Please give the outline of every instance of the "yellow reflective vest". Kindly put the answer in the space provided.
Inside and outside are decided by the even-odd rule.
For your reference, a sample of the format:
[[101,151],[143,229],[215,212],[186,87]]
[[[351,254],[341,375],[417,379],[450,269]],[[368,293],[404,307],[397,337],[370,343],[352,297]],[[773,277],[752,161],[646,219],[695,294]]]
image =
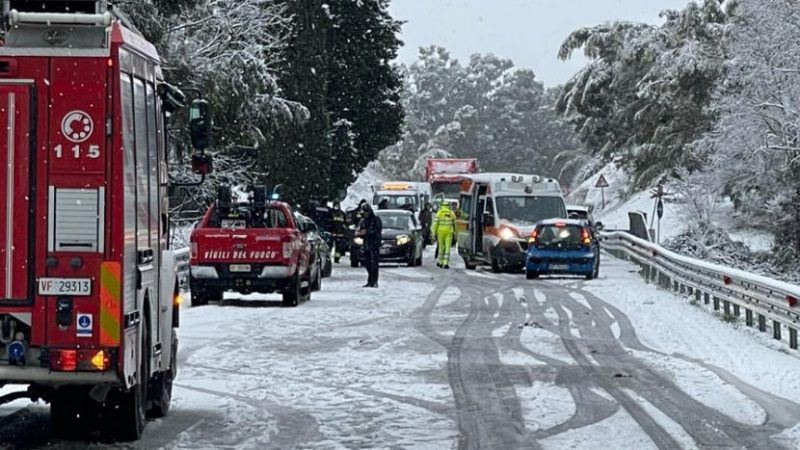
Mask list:
[[455,225],[456,215],[448,206],[441,206],[435,216],[431,228],[432,234],[436,236],[439,232],[446,233],[453,233],[455,229]]

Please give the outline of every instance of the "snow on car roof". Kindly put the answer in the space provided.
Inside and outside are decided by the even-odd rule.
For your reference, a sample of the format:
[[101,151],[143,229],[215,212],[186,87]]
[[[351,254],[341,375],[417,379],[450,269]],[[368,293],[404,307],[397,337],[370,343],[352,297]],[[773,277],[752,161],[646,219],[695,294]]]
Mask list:
[[566,205],[566,209],[569,211],[582,211],[589,212],[590,210],[591,209],[587,206],[581,205]]
[[396,214],[407,214],[412,216],[413,212],[407,210],[401,209],[382,209],[380,210],[376,210],[375,213],[378,214],[385,214],[389,213]]
[[539,222],[538,221],[538,225],[553,226],[553,225],[562,224],[573,226],[582,226],[586,224],[586,220],[580,219],[571,219],[553,218],[551,219],[546,219]]

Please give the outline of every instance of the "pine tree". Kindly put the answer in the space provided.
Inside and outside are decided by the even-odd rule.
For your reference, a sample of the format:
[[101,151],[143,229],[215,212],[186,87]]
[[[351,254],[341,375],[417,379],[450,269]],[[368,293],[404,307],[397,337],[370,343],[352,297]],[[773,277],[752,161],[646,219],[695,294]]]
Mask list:
[[327,102],[332,122],[339,124],[346,123],[354,138],[352,147],[345,141],[335,140],[331,155],[330,190],[335,193],[343,191],[366,165],[377,158],[379,151],[399,141],[404,114],[400,99],[402,80],[398,70],[392,63],[402,42],[398,38],[401,23],[393,19],[388,12],[389,0],[329,0],[327,4],[331,25],[328,36],[327,50],[329,58],[328,71]]

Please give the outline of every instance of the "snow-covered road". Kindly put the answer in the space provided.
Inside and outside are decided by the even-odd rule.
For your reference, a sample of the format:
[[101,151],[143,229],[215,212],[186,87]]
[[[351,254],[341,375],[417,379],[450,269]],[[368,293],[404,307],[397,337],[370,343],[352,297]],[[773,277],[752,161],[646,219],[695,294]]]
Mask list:
[[[800,359],[758,335],[721,320],[679,298],[642,283],[631,266],[604,254],[600,280],[586,281],[573,279],[525,281],[524,276],[436,269],[429,254],[423,268],[382,268],[380,289],[362,289],[366,273],[340,264],[311,301],[296,308],[281,308],[278,296],[228,296],[224,304],[183,309],[180,360],[173,409],[167,419],[150,423],[138,448],[219,448],[332,449],[347,448],[496,449],[541,448],[547,449],[748,448],[800,448]],[[0,447],[85,448],[86,444],[53,441],[49,434],[48,407],[17,402],[0,408]]]

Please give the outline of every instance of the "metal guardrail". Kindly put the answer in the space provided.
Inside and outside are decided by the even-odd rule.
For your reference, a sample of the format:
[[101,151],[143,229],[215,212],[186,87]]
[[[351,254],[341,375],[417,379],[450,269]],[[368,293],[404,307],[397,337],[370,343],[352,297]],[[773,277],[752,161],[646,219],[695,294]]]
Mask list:
[[689,296],[694,296],[698,303],[713,304],[714,311],[722,310],[726,317],[738,318],[744,313],[746,326],[757,326],[760,332],[765,332],[770,321],[774,340],[782,340],[782,328],[788,329],[789,345],[793,350],[798,348],[797,330],[800,326],[800,286],[749,273],[744,271],[709,263],[677,254],[655,244],[638,238],[626,232],[615,232],[603,233],[603,249],[618,257],[632,261],[642,268],[640,273],[647,281]]
[[181,289],[185,289],[188,288],[189,265],[189,261],[190,253],[189,248],[183,248],[175,251],[176,269],[178,276],[178,282]]

